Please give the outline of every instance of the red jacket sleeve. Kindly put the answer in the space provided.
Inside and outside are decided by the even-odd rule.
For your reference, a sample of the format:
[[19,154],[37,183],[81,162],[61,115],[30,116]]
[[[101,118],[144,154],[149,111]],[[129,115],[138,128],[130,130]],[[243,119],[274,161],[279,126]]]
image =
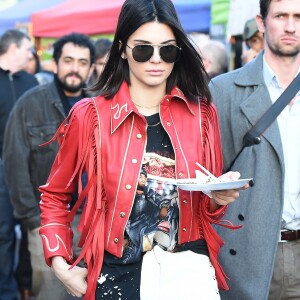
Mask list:
[[75,186],[74,172],[77,164],[78,150],[78,120],[75,115],[70,123],[65,121],[57,132],[59,141],[62,138],[59,151],[56,158],[46,184],[40,187],[41,197],[40,205],[41,213],[41,225],[40,234],[42,239],[46,262],[50,267],[52,256],[62,256],[71,264],[73,259],[72,246],[72,238],[73,236],[68,218],[69,210],[69,205]]

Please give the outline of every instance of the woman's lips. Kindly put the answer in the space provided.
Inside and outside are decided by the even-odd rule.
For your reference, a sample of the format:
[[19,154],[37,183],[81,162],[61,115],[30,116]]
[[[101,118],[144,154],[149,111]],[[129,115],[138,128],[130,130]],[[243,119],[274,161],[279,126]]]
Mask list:
[[163,70],[147,70],[147,73],[154,76],[158,76],[162,74],[163,72]]

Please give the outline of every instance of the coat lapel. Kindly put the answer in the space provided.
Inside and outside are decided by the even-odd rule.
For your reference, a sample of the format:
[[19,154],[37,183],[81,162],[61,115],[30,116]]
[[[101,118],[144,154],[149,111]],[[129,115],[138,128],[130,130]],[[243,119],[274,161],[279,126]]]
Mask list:
[[[262,67],[263,69],[263,53],[260,54],[253,62],[246,66],[241,70],[240,74],[237,78],[235,84],[253,89],[253,92],[241,103],[240,108],[243,113],[250,123],[253,126],[271,106],[272,104],[267,88],[264,83],[263,74]],[[270,127],[266,129],[262,135],[273,147],[282,161],[283,161],[283,152],[279,129],[276,119],[270,126]]]

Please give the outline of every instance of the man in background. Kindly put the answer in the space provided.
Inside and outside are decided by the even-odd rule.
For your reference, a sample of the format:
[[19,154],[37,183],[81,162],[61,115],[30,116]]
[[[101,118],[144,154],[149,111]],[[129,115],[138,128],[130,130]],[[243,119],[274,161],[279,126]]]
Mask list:
[[32,44],[29,36],[22,32],[17,30],[7,30],[0,38],[0,300],[18,300],[18,289],[14,272],[14,266],[15,262],[14,258],[15,250],[15,226],[16,222],[13,215],[13,209],[10,201],[9,194],[4,178],[4,173],[2,156],[3,146],[3,140],[4,132],[8,117],[13,107],[16,103],[18,99],[24,92],[39,84],[34,76],[26,73],[23,69],[32,56]]
[[104,68],[112,43],[112,41],[108,39],[104,38],[100,38],[95,41],[94,46],[95,44],[95,67],[89,79],[88,84],[90,86],[94,85],[98,80]]
[[243,224],[242,228],[234,232],[217,226],[217,230],[225,243],[220,252],[220,262],[229,278],[229,290],[221,293],[222,300],[265,300],[300,299],[300,154],[300,93],[298,92],[277,118],[261,136],[259,144],[244,149],[238,157],[234,160],[242,147],[243,137],[279,97],[300,71],[300,0],[260,0],[260,14],[256,18],[259,30],[264,36],[264,48],[252,62],[237,70],[214,78],[209,86],[219,115],[225,171],[235,161],[231,169],[240,172],[243,178],[254,178],[254,186],[240,194],[239,200],[228,207],[225,218],[234,224]]
[[243,63],[244,64],[245,64],[253,60],[263,48],[264,44],[264,40],[263,33],[258,30],[258,28],[255,17],[253,18],[248,20],[245,24],[244,29],[243,40],[243,46],[241,59]]
[[216,40],[208,40],[208,41],[203,44],[204,45],[199,44],[198,46],[200,51],[199,53],[202,58],[205,69],[208,74],[210,78],[212,78],[216,76],[227,72],[228,70],[228,57],[225,45],[221,42]]
[[[28,227],[29,250],[31,254],[31,260],[33,272],[33,291],[37,300],[67,300],[68,294],[45,263],[41,239],[39,235],[40,221],[40,210],[39,206],[40,196],[38,187],[46,182],[58,149],[57,141],[41,148],[40,145],[50,140],[71,109],[74,104],[85,96],[83,89],[86,85],[86,81],[93,67],[95,52],[93,43],[87,36],[76,33],[72,33],[57,40],[53,46],[54,81],[50,83],[41,85],[29,91],[22,96],[10,115],[5,133],[3,154],[5,169],[5,173],[16,217]],[[79,217],[76,216],[73,223],[74,241],[78,241],[76,237]]]
[[38,54],[35,49],[32,48],[32,52],[33,56],[32,57],[27,64],[24,69],[27,72],[34,75],[37,79],[39,83],[39,84],[43,84],[51,82],[53,79],[53,72],[47,71],[42,68],[42,66],[39,55]]
[[229,59],[225,45],[220,41],[216,40],[212,40],[209,36],[204,34],[192,33],[189,38],[193,41],[195,49],[197,50],[202,59],[205,69],[208,74],[211,79],[216,76],[227,72],[229,64]]

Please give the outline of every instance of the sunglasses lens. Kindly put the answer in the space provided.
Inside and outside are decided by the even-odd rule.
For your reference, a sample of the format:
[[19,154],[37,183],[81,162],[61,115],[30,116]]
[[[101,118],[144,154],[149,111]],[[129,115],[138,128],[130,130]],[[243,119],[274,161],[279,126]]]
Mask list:
[[138,62],[145,62],[149,60],[152,56],[154,51],[154,48],[150,45],[137,45],[132,49],[132,53],[134,60],[136,60]]
[[176,62],[179,58],[180,54],[180,49],[174,45],[165,45],[167,46],[162,46],[160,49],[160,55],[163,60],[168,63],[172,63]]
[[[154,52],[154,47],[151,45],[138,45],[134,47],[133,46],[132,52],[133,58],[138,62],[145,62],[149,60],[152,56]],[[160,47],[160,55],[162,59],[163,60],[168,63],[172,63],[176,62],[179,58],[180,54],[180,48],[174,45],[166,45]]]

